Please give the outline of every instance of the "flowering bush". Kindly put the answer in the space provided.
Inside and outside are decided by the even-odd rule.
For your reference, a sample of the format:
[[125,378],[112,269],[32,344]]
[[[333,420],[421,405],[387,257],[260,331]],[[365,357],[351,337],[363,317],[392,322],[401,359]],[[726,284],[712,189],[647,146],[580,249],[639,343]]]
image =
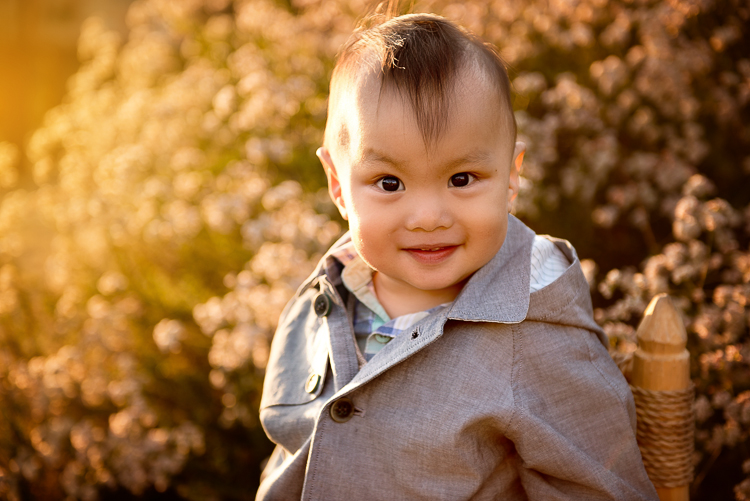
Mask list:
[[[166,491],[185,499],[252,499],[262,459],[271,451],[258,423],[257,408],[270,339],[281,308],[342,228],[329,204],[314,151],[322,140],[328,79],[336,51],[369,6],[361,0],[136,0],[128,13],[129,37],[124,41],[94,20],[87,21],[79,41],[80,71],[70,80],[67,100],[49,113],[25,151],[32,172],[19,172],[23,152],[0,142],[0,498],[98,499],[114,491],[126,497]],[[510,65],[521,139],[529,146],[516,213],[538,231],[568,238],[577,246],[593,291],[596,318],[610,335],[613,351],[633,351],[635,326],[651,295],[669,291],[686,319],[698,398],[695,495],[750,499],[750,334],[750,127],[743,122],[750,99],[750,64],[747,32],[750,9],[740,1],[681,0],[471,1],[425,1],[413,7],[446,15],[496,44]]]
[[328,218],[329,204],[313,188],[320,185],[313,145],[319,142],[324,118],[326,65],[318,57],[325,29],[305,20],[316,44],[271,44],[274,39],[303,28],[290,12],[271,3],[243,3],[136,2],[129,11],[130,36],[125,43],[94,19],[85,23],[79,44],[80,70],[70,81],[67,102],[50,112],[27,146],[33,184],[19,185],[19,151],[0,143],[0,189],[6,190],[0,208],[0,413],[0,499],[95,499],[113,490],[134,495],[167,490],[189,499],[250,498],[257,484],[260,461],[271,451],[256,418],[269,339],[281,308],[342,227]]

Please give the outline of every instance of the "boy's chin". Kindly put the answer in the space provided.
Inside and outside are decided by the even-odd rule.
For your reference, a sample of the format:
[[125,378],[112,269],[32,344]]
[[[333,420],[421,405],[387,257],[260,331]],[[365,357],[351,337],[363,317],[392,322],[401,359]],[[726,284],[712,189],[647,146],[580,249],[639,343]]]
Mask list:
[[469,278],[457,278],[430,280],[425,280],[423,276],[419,279],[408,282],[415,291],[430,294],[439,295],[449,291],[460,291],[463,287],[468,279]]

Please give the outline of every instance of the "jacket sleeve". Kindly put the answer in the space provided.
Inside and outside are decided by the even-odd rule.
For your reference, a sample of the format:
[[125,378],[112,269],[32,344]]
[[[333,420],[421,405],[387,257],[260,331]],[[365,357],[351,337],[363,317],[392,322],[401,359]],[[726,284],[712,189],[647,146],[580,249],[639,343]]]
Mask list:
[[302,495],[305,474],[306,462],[309,451],[309,439],[302,448],[293,455],[285,451],[282,446],[277,445],[261,475],[260,487],[256,493],[256,501],[292,501],[299,500]]
[[657,494],[645,471],[635,437],[635,413],[633,399],[626,381],[595,334],[583,328],[540,322],[525,322],[514,327],[514,362],[511,382],[513,393],[513,412],[506,434],[514,443],[520,459],[520,480],[530,500],[658,500]]

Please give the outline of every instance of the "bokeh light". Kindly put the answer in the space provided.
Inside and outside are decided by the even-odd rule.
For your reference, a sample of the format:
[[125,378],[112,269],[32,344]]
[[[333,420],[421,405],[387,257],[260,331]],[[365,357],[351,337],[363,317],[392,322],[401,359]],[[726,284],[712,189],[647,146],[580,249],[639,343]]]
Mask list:
[[[0,19],[66,19],[74,25],[75,60],[69,70],[59,69],[51,52],[37,61],[43,70],[20,79],[32,88],[52,73],[73,76],[47,98],[26,94],[38,111],[0,129],[0,498],[13,500],[137,498],[160,495],[193,500],[252,499],[269,445],[258,423],[259,396],[271,338],[281,310],[329,244],[345,229],[328,199],[315,151],[322,139],[329,76],[337,49],[371,5],[361,0],[110,0],[114,14],[85,19],[89,2],[14,1],[0,5]],[[650,298],[661,291],[672,295],[688,326],[692,375],[698,391],[694,499],[750,499],[750,123],[749,7],[742,1],[559,0],[437,1],[416,2],[413,10],[443,13],[496,44],[510,67],[520,138],[529,144],[515,213],[538,232],[568,238],[577,247],[594,299],[596,319],[609,335],[613,352],[632,352],[638,320]],[[0,48],[48,35],[0,21]],[[20,65],[7,57],[0,62],[3,75]],[[3,96],[21,85],[0,79]]]

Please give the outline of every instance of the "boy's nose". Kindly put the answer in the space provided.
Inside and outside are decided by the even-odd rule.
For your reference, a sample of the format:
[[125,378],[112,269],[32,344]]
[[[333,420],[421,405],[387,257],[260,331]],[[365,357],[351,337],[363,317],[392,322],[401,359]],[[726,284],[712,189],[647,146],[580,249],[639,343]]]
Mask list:
[[442,228],[449,228],[452,224],[452,218],[445,201],[440,199],[440,197],[421,197],[412,203],[406,221],[406,226],[408,230],[415,231],[433,231]]

